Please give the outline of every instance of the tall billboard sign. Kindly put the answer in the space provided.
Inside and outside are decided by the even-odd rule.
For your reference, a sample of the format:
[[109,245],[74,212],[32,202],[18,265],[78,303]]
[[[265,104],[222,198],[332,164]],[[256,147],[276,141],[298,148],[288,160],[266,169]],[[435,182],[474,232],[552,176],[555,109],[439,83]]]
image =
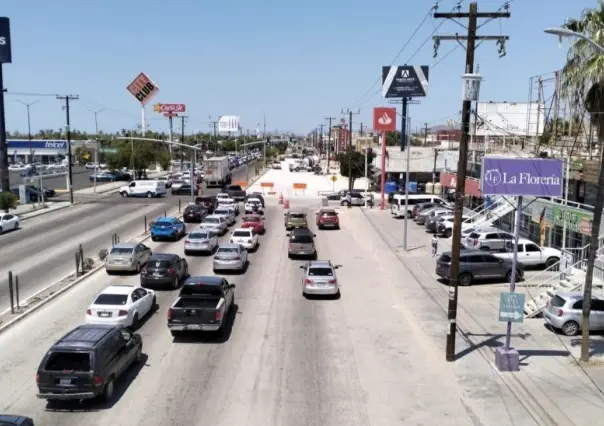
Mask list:
[[10,22],[9,18],[5,17],[0,17],[0,64],[12,62],[11,40],[10,29]]
[[184,113],[186,110],[186,105],[184,104],[164,104],[158,103],[152,106],[155,112],[164,113]]
[[429,66],[382,66],[382,96],[385,98],[409,98],[426,97],[428,93],[429,71]]
[[159,87],[144,73],[141,73],[127,86],[127,90],[140,102],[142,106],[146,105],[159,91]]
[[240,117],[232,115],[224,115],[219,118],[218,125],[218,131],[222,133],[230,133],[239,132],[240,128]]
[[484,157],[482,163],[481,192],[484,195],[536,196],[551,197],[561,197],[563,193],[564,161],[556,159],[528,158],[502,158]]

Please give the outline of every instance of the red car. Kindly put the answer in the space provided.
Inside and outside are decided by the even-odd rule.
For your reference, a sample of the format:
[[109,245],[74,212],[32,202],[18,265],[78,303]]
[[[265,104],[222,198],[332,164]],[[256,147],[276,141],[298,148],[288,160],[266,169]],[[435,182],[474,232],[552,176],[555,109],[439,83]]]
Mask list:
[[242,218],[242,228],[252,228],[256,234],[265,234],[265,229],[263,219],[260,215],[247,215]]
[[340,225],[338,216],[337,212],[333,209],[327,208],[321,208],[316,214],[316,224],[319,229],[331,228],[336,229],[340,229]]

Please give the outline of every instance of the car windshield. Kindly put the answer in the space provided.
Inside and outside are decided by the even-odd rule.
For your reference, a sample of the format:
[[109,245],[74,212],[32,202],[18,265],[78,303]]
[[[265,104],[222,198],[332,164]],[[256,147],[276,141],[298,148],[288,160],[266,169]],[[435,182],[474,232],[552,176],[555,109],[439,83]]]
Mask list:
[[165,220],[159,219],[161,220],[157,220],[155,223],[156,226],[171,226],[172,224],[172,222]]
[[254,222],[260,222],[260,218],[258,217],[248,216],[244,216],[242,220],[244,222],[249,222],[247,223]]
[[308,275],[311,276],[333,276],[333,272],[332,268],[324,267],[313,267],[308,270]]
[[230,214],[230,210],[228,209],[216,209],[215,212],[217,214],[226,215]]
[[91,370],[90,353],[86,352],[52,352],[48,358],[45,365],[45,370],[52,371],[70,371],[87,372]]
[[115,247],[111,249],[110,255],[129,255],[133,253],[133,248],[125,248],[119,247]]
[[208,218],[204,219],[203,223],[206,223],[215,224],[219,223],[219,219],[217,218]]
[[249,237],[251,236],[251,232],[249,231],[241,230],[237,230],[233,232],[233,236],[236,237]]
[[100,294],[94,302],[93,305],[126,305],[128,299],[128,295],[118,294],[110,294]]
[[188,239],[206,239],[210,238],[209,233],[203,232],[193,232],[188,235]]
[[446,263],[452,262],[451,261],[451,256],[447,254],[442,254],[439,259],[439,261]]
[[305,219],[305,214],[303,213],[291,213],[290,215],[290,219]]
[[233,254],[238,253],[238,249],[234,247],[223,247],[218,249],[217,253],[224,254]]
[[471,234],[470,232],[469,238],[474,239],[478,239],[480,238],[480,234],[476,233],[477,232],[472,232]]

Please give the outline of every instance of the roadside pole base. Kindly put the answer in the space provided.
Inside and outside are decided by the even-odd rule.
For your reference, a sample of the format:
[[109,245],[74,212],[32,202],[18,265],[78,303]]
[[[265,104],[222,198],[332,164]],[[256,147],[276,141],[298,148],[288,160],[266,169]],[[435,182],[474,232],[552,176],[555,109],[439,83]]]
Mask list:
[[520,366],[519,353],[516,349],[512,348],[507,349],[503,347],[497,347],[495,353],[495,362],[497,369],[501,372],[515,372],[520,371]]

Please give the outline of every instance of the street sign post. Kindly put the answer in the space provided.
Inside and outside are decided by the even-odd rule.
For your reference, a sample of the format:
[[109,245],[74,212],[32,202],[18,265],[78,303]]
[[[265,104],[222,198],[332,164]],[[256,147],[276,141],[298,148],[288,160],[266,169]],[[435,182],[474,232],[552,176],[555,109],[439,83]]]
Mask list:
[[114,154],[118,152],[118,149],[116,148],[99,148],[99,152],[102,153],[109,153]]
[[524,317],[525,294],[513,292],[500,292],[499,319],[500,322],[508,322],[523,323]]

